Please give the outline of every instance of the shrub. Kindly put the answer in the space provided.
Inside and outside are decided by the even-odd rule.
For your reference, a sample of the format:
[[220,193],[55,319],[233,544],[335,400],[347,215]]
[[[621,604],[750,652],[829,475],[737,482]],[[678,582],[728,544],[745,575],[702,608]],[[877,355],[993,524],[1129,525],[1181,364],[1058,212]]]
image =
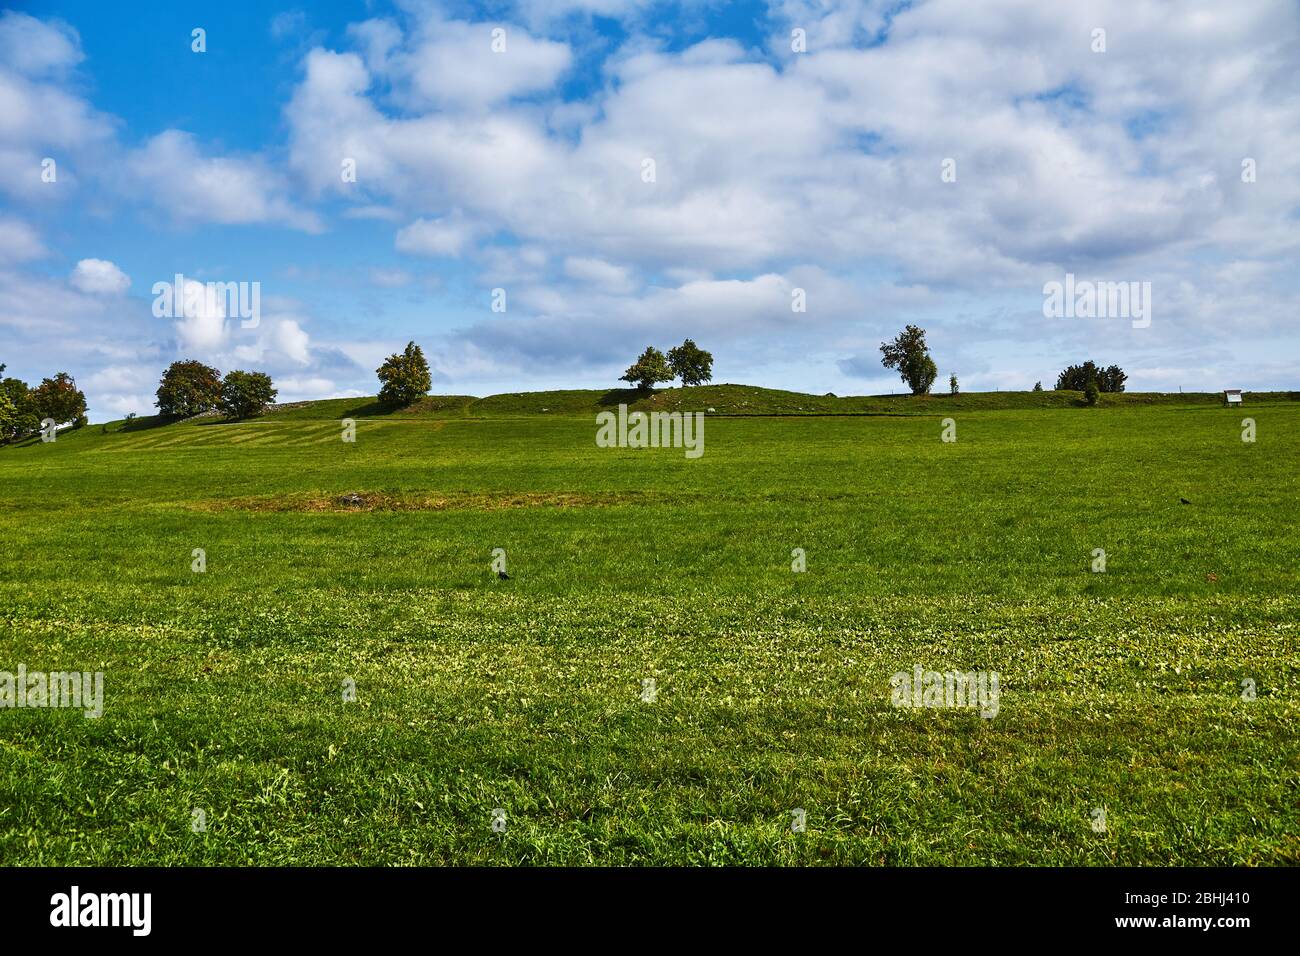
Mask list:
[[1095,380],[1089,380],[1084,391],[1085,402],[1089,406],[1097,406],[1100,394],[1100,388]]

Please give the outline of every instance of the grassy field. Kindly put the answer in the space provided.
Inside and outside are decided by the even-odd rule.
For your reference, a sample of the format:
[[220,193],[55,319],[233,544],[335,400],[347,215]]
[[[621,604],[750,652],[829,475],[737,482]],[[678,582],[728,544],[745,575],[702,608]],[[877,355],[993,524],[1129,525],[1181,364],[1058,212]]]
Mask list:
[[[92,720],[73,710],[0,709],[0,861],[11,864],[1295,864],[1300,862],[1300,593],[1300,401],[1249,395],[1245,409],[1222,409],[1213,396],[1125,396],[1091,410],[1066,393],[838,399],[722,387],[659,395],[643,407],[711,407],[703,458],[688,460],[679,449],[597,449],[592,411],[628,396],[581,392],[430,400],[414,411],[385,415],[363,398],[282,409],[256,421],[93,426],[0,453],[0,671],[103,671],[104,716]],[[916,667],[999,673],[999,713],[892,707],[890,675]],[[491,573],[492,549],[506,549],[510,581]],[[357,417],[356,443],[341,442],[339,418]],[[940,442],[942,417],[956,419],[957,442]],[[1240,440],[1244,415],[1257,421],[1257,442]],[[807,572],[792,572],[792,549],[806,550]],[[806,811],[806,832],[791,832],[792,810]],[[1106,573],[1091,572],[1095,548],[1106,550]],[[506,832],[492,832],[493,809],[506,810]],[[205,549],[206,572],[192,571],[193,549]]]

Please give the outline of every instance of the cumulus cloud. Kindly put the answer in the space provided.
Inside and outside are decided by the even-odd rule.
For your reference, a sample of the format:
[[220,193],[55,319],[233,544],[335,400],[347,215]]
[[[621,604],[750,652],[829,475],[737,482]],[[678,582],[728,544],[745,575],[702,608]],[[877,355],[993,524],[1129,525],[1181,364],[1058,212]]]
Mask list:
[[273,321],[272,331],[274,347],[281,353],[293,361],[303,365],[310,363],[311,357],[309,346],[310,342],[309,336],[294,319],[284,318]]
[[433,16],[421,20],[414,32],[404,37],[391,21],[369,21],[356,27],[355,34],[363,44],[369,69],[394,83],[399,96],[408,104],[444,108],[481,108],[515,97],[550,89],[571,64],[571,53],[567,44],[533,36],[525,30],[503,23],[455,21]]
[[182,350],[203,354],[214,354],[223,348],[229,340],[230,332],[226,311],[227,302],[214,286],[191,279],[184,279],[183,290],[173,290],[174,301],[173,308],[176,314],[175,329]]
[[[1262,0],[1170,21],[1157,3],[1108,0],[1091,9],[1047,10],[1029,0],[1001,0],[976,7],[954,0],[915,4],[788,1],[774,5],[768,57],[723,38],[672,51],[638,37],[604,60],[604,84],[585,102],[566,102],[557,85],[563,70],[539,71],[525,103],[504,95],[489,114],[438,69],[416,70],[417,52],[435,43],[441,20],[369,21],[352,32],[359,53],[313,50],[288,110],[294,163],[319,189],[343,191],[317,157],[355,148],[370,173],[357,199],[420,214],[396,238],[403,251],[476,257],[482,284],[511,283],[511,301],[530,314],[513,322],[477,325],[466,332],[479,348],[504,335],[507,348],[562,351],[594,344],[583,311],[598,294],[624,338],[670,297],[706,296],[717,274],[737,277],[701,315],[726,315],[738,300],[750,323],[790,340],[809,320],[770,312],[751,293],[810,261],[835,280],[843,331],[867,324],[878,341],[886,322],[922,319],[905,300],[874,316],[867,304],[898,289],[947,289],[973,295],[961,321],[973,330],[972,313],[992,309],[984,332],[1002,339],[1031,334],[1070,345],[1096,340],[1096,331],[1047,327],[1034,314],[1043,282],[1068,270],[1159,281],[1167,325],[1147,340],[1223,323],[1194,301],[1198,294],[1224,306],[1264,281],[1278,300],[1290,295],[1274,270],[1300,249],[1292,211],[1300,206],[1300,86],[1294,37],[1300,18],[1293,6]],[[1241,181],[1240,159],[1260,153],[1277,164],[1267,183]],[[446,223],[452,217],[515,243],[477,248]],[[516,250],[542,244],[558,256],[559,272],[524,262]],[[1111,28],[1107,53],[1091,51],[1091,30],[1103,21]],[[678,288],[637,287],[635,275],[659,273]],[[1197,261],[1208,256],[1232,261],[1213,276],[1201,276]],[[446,35],[474,39],[493,24],[458,25]],[[790,29],[806,29],[808,52],[790,50]],[[1249,322],[1286,321],[1266,304]],[[1139,341],[1106,333],[1112,346],[1133,350]],[[1017,310],[991,300],[1002,294],[1020,297]],[[618,4],[617,15],[633,19],[635,4]]]
[[[764,268],[792,255],[843,265],[870,255],[892,262],[923,281],[969,281],[976,275],[1020,283],[1037,264],[1117,259],[1178,245],[1194,234],[1209,235],[1231,206],[1250,201],[1223,176],[1216,126],[1243,127],[1229,89],[1266,109],[1260,82],[1240,68],[1297,19],[1274,3],[1204,13],[1224,26],[1168,27],[1149,4],[1114,4],[1108,21],[1125,28],[1125,45],[1098,58],[1087,46],[1096,11],[1047,15],[1030,3],[1006,0],[994,10],[936,0],[909,10],[885,4],[785,5],[784,14],[824,33],[805,55],[784,54],[785,63],[757,62],[735,42],[714,39],[674,54],[632,49],[605,64],[611,83],[574,140],[550,135],[542,113],[524,105],[448,116],[446,100],[472,106],[469,94],[450,85],[421,113],[419,97],[398,114],[367,93],[376,74],[418,88],[415,53],[446,37],[467,48],[492,25],[431,22],[404,35],[390,21],[372,22],[357,34],[368,39],[363,56],[315,50],[289,112],[300,164],[353,143],[367,155],[368,191],[437,212],[454,197],[467,217],[529,238],[564,243],[577,258],[628,259],[662,267]],[[1156,65],[1142,52],[1171,46],[1223,66],[1213,103],[1173,56]],[[1198,140],[1142,138],[1133,128],[1157,106],[1183,123],[1194,117]],[[1282,59],[1269,66],[1268,86],[1289,88]],[[865,48],[851,46],[887,29],[890,42]],[[957,182],[941,181],[940,163],[955,160]],[[537,89],[554,93],[555,74],[539,71]],[[1279,178],[1271,188],[1293,201],[1298,192]],[[656,182],[641,180],[646,158],[656,162]],[[1217,176],[1188,175],[1218,166]],[[1278,130],[1294,139],[1294,121]]]
[[232,224],[275,223],[310,232],[318,232],[323,227],[315,213],[298,209],[284,195],[286,188],[282,176],[264,161],[256,157],[228,157],[203,155],[195,137],[180,130],[166,130],[127,157],[127,171],[133,177],[137,191],[171,216],[174,221],[185,223],[210,222]]
[[79,260],[69,279],[73,287],[88,294],[105,295],[114,295],[123,293],[130,287],[130,278],[111,261],[92,258]]

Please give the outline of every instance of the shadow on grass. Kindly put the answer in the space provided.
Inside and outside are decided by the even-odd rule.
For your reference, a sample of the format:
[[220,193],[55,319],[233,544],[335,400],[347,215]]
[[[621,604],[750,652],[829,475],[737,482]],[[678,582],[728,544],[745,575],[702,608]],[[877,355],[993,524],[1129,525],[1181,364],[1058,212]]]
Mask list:
[[153,415],[153,416],[138,417],[129,421],[123,421],[115,423],[108,423],[100,427],[102,432],[111,433],[144,431],[182,421],[182,417],[174,416]]
[[650,397],[662,390],[642,390],[635,388],[615,389],[609,391],[598,400],[597,404],[603,406],[615,406],[619,404],[631,404]]
[[376,417],[390,414],[402,410],[402,406],[387,404],[376,401],[370,401],[364,404],[351,408],[342,413],[339,417]]

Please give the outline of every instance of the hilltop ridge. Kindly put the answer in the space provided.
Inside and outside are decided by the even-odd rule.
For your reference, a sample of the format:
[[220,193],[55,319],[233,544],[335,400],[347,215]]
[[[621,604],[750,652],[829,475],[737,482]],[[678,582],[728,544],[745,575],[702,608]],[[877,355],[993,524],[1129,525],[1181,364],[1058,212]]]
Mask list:
[[[557,390],[503,393],[481,397],[466,395],[431,395],[401,409],[379,403],[377,396],[335,398],[277,404],[250,421],[286,422],[386,418],[473,419],[503,419],[539,416],[586,417],[625,404],[633,411],[699,412],[721,417],[886,415],[891,416],[940,415],[955,412],[1085,408],[1082,391],[1015,391],[946,393],[917,396],[906,394],[848,396],[818,395],[747,385],[727,383],[640,391],[634,388]],[[1218,392],[1159,393],[1127,392],[1101,394],[1100,408],[1155,406],[1222,406],[1224,397]],[[137,431],[187,423],[211,423],[220,416],[211,413],[191,418],[174,420],[154,414],[93,424],[81,430],[88,433]],[[1244,408],[1300,401],[1300,391],[1244,392]],[[40,440],[35,437],[14,444],[18,447]]]
[[[270,408],[262,417],[277,420],[314,420],[392,416],[425,416],[439,418],[510,417],[540,415],[593,415],[622,403],[637,411],[702,411],[723,416],[899,414],[935,414],[951,410],[984,410],[1083,407],[1082,391],[970,392],[916,396],[905,394],[851,396],[819,395],[732,383],[639,391],[635,388],[558,390],[504,393],[481,397],[465,395],[430,395],[403,409],[382,405],[374,396],[339,398],[281,404]],[[1101,407],[1155,405],[1221,405],[1222,393],[1150,393],[1128,392],[1101,395]],[[1300,392],[1245,392],[1246,404],[1300,401]]]

